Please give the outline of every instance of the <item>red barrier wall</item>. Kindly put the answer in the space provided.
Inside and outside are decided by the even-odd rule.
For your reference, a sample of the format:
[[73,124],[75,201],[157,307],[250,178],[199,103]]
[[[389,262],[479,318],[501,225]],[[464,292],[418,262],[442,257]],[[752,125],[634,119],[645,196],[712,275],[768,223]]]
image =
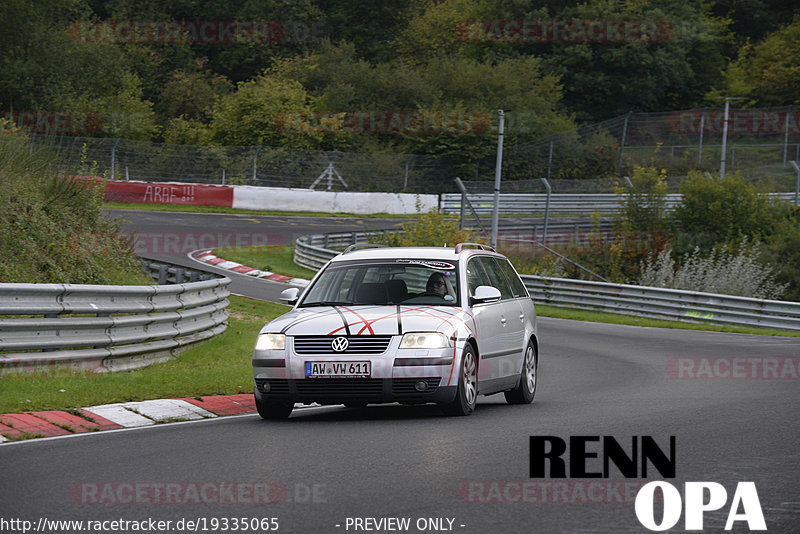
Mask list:
[[[106,180],[104,200],[109,201],[152,204],[172,204],[202,206],[215,206],[232,207],[233,199],[233,188],[226,186],[174,183],[156,183],[133,181]],[[93,182],[97,184],[103,182],[102,178],[82,177],[73,178]]]

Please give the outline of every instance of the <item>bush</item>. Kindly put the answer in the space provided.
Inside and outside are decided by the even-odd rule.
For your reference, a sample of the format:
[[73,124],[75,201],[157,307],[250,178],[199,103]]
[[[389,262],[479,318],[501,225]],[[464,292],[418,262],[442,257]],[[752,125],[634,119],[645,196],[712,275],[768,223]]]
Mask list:
[[683,195],[682,203],[676,207],[674,214],[678,231],[683,234],[679,248],[686,250],[699,247],[703,250],[709,250],[719,243],[736,244],[743,236],[758,240],[772,233],[785,212],[782,203],[772,201],[755,186],[736,174],[730,174],[722,179],[699,173],[690,173],[689,177],[681,184],[680,191]]
[[800,207],[794,207],[790,216],[779,223],[775,231],[767,240],[764,255],[768,262],[775,267],[776,277],[779,282],[787,284],[787,288],[784,299],[795,301],[800,301]]
[[743,238],[736,252],[729,250],[728,244],[718,247],[707,257],[702,257],[699,249],[695,249],[691,254],[684,255],[682,264],[676,268],[671,249],[667,248],[655,256],[651,255],[643,262],[639,281],[640,285],[733,295],[764,299],[778,299],[784,292],[788,285],[778,283],[776,275],[771,268],[760,263],[761,246],[757,243],[749,244],[747,238]]
[[433,246],[438,247],[455,245],[462,242],[483,242],[483,240],[469,229],[459,229],[459,221],[455,219],[448,220],[445,215],[435,209],[426,213],[421,213],[415,221],[403,223],[400,231],[377,235],[371,238],[369,242],[395,247],[424,246]]
[[41,156],[29,156],[27,137],[17,134],[0,134],[0,203],[4,208],[0,214],[0,281],[14,283],[151,284],[145,275],[128,239],[118,233],[116,224],[102,218],[102,189],[88,188],[84,182],[58,176],[52,168],[49,160]]

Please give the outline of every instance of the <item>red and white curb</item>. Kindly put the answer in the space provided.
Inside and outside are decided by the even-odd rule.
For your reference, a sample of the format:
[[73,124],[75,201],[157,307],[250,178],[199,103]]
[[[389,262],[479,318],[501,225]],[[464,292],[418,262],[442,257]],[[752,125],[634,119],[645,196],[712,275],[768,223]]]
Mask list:
[[66,411],[46,411],[9,414],[0,414],[0,443],[33,438],[64,436],[105,430],[144,427],[162,423],[208,419],[229,415],[247,414],[256,412],[253,394],[238,394],[178,399],[161,399],[100,405]]
[[188,255],[190,259],[211,265],[217,268],[239,273],[257,278],[280,282],[303,287],[309,284],[310,280],[301,278],[297,278],[260,270],[218,257],[212,254],[210,250],[191,251]]

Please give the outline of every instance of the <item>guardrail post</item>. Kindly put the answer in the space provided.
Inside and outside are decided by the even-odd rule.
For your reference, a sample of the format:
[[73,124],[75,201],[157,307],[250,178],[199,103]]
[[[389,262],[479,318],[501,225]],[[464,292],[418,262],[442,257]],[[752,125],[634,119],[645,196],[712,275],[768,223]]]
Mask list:
[[175,278],[176,284],[180,284],[184,283],[185,277],[185,271],[182,267],[177,267],[175,271]]
[[358,241],[358,239],[357,232],[353,231],[355,232],[352,232],[352,244],[356,244]]
[[158,276],[158,283],[159,285],[163,285],[167,284],[168,268],[166,265],[161,265],[160,267],[159,265]]

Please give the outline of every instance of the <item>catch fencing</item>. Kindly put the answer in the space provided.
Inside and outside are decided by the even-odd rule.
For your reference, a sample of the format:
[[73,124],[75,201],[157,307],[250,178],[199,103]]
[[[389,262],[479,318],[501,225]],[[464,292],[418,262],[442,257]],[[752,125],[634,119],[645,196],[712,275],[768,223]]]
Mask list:
[[[693,323],[755,327],[800,331],[800,303],[768,300],[682,290],[526,275],[520,275],[535,303],[568,308],[590,310]],[[312,269],[317,270],[340,252],[332,249],[367,241],[368,234],[356,232],[347,233],[301,236],[296,242],[294,263]]]
[[[156,182],[247,185],[335,190],[428,193],[454,191],[453,177],[491,183],[494,177],[497,128],[496,114],[490,114],[495,122],[485,133],[467,135],[447,132],[427,136],[430,145],[468,142],[468,147],[453,155],[359,153],[324,150],[305,150],[268,146],[189,146],[104,137],[77,137],[30,133],[30,151],[49,150],[55,155],[62,173],[75,174],[99,173],[111,179]],[[656,113],[631,113],[573,130],[542,136],[531,126],[539,123],[524,113],[506,112],[503,181],[515,181],[541,177],[551,180],[576,180],[578,189],[569,192],[553,181],[556,192],[598,193],[585,180],[602,176],[630,175],[635,166],[652,166],[667,170],[669,175],[679,177],[694,169],[718,171],[722,154],[722,109],[703,109]],[[727,140],[726,165],[729,172],[756,169],[759,176],[770,175],[775,182],[773,191],[791,191],[793,183],[789,160],[800,160],[800,110],[782,109],[732,110]]]
[[[168,360],[195,343],[209,339],[223,332],[226,326],[230,278],[214,278],[202,281],[148,286],[113,286],[70,284],[0,284],[0,372],[28,371],[56,367],[98,371],[128,370]],[[156,264],[151,271],[164,280],[193,276],[182,269]]]

